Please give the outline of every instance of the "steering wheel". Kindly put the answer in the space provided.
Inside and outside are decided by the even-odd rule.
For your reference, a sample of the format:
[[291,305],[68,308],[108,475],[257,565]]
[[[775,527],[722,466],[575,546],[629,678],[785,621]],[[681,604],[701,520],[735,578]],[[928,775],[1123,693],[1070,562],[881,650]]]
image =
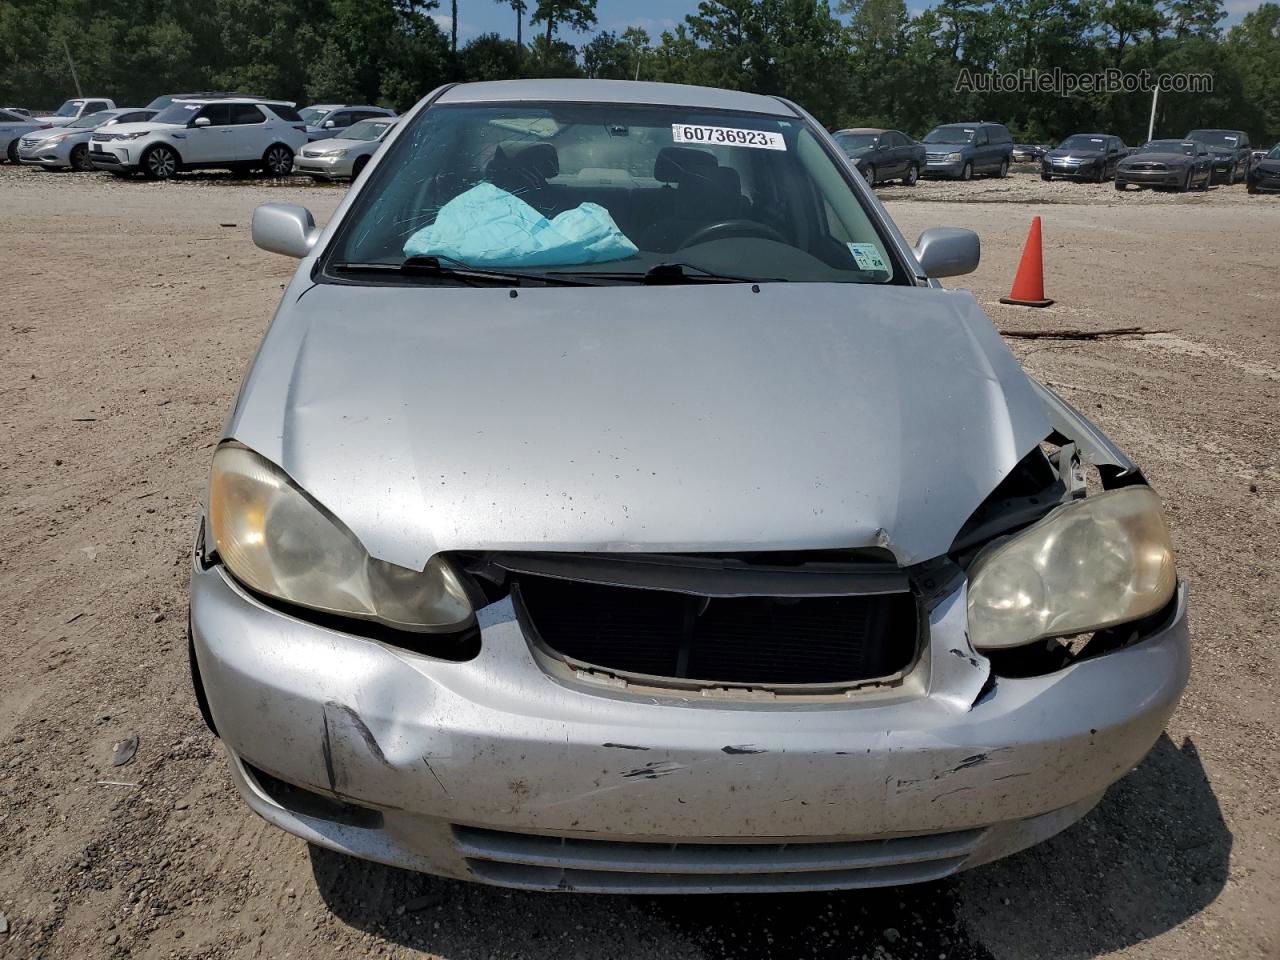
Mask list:
[[764,223],[746,219],[732,219],[709,224],[697,229],[680,243],[677,250],[713,239],[723,235],[754,236],[786,244],[786,240],[776,229]]

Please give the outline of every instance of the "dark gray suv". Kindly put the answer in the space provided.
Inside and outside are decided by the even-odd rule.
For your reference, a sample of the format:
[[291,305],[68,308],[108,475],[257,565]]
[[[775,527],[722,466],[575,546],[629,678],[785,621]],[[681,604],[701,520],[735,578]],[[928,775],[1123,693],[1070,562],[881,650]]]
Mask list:
[[986,122],[948,124],[937,127],[924,138],[926,153],[925,175],[931,177],[944,177],[968,180],[975,174],[986,173],[1006,177],[1012,159],[1013,145],[1010,133],[1002,124]]
[[1205,144],[1214,155],[1212,181],[1220,181],[1232,185],[1246,178],[1252,162],[1252,154],[1248,134],[1241,130],[1215,129],[1197,129],[1189,132],[1184,139]]

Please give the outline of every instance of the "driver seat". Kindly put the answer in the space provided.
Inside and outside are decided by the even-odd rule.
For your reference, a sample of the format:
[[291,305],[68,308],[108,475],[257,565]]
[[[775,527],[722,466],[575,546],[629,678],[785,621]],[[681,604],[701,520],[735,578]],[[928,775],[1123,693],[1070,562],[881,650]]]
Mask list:
[[739,178],[735,170],[719,165],[717,158],[709,151],[682,147],[667,147],[660,150],[655,161],[654,178],[664,184],[659,193],[660,200],[655,206],[655,217],[642,246],[660,252],[672,252],[686,239],[701,228],[717,222],[741,218],[747,201],[742,197]]

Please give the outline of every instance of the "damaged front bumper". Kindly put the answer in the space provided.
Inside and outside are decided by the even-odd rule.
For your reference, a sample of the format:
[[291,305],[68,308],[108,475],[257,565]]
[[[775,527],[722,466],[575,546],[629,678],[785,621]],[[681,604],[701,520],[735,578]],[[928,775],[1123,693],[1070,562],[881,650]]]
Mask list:
[[371,860],[445,876],[527,889],[667,893],[854,888],[934,879],[1014,852],[1056,833],[1088,812],[1109,785],[1129,771],[1155,742],[1187,680],[1190,653],[1182,589],[1164,622],[1135,644],[1044,676],[999,680],[967,644],[964,584],[931,607],[926,648],[904,680],[829,697],[802,699],[661,695],[549,672],[532,650],[508,598],[480,610],[480,652],[467,662],[444,661],[298,619],[249,596],[218,563],[206,567],[197,552],[191,591],[191,629],[197,676],[244,800],[267,820],[311,842]]

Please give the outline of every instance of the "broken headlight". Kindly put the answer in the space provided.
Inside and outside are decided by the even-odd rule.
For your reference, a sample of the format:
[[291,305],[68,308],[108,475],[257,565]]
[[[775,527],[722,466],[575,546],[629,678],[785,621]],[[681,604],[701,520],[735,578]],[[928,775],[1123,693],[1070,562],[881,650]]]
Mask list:
[[1159,611],[1172,597],[1176,587],[1175,565],[1169,535],[1158,496],[1148,487],[1135,485],[1078,500],[1053,510],[1045,519],[979,553],[969,571],[968,615],[971,644],[981,651],[1021,646],[1040,639],[1086,633],[1145,617]]
[[469,626],[474,612],[464,587],[445,559],[434,556],[423,571],[416,571],[370,557],[351,531],[291,481],[279,467],[239,444],[225,444],[214,454],[209,501],[210,525],[217,551],[233,575],[255,591],[287,602],[331,614],[377,621],[399,629],[422,632],[452,632]]

